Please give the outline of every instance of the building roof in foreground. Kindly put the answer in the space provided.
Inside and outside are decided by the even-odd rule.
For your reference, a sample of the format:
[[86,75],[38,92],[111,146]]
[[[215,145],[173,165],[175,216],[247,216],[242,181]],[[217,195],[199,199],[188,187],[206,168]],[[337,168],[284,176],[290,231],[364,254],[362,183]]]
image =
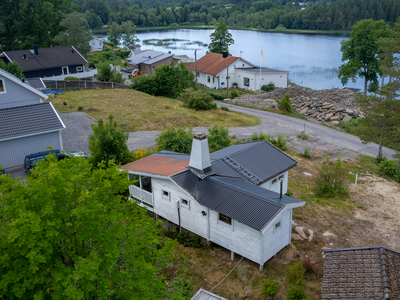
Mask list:
[[150,50],[146,50],[138,54],[135,51],[135,55],[128,58],[129,64],[133,65],[144,64],[148,64],[148,65],[164,60],[168,58],[173,58],[174,54],[157,51]]
[[189,165],[189,161],[180,159],[167,157],[156,155],[151,155],[146,157],[145,157],[138,160],[125,165],[120,168],[122,169],[137,172],[146,173],[165,176],[170,176],[176,173],[183,171]]
[[400,252],[395,251],[384,247],[367,247],[363,248],[333,249],[324,250],[325,255],[324,270],[321,300],[374,299],[400,299]]
[[[227,58],[223,58],[223,54],[213,53],[210,52],[201,58],[197,62],[197,72],[201,72],[213,75],[217,75],[227,67],[228,64],[229,66],[241,58],[233,56],[228,56]],[[195,71],[195,63],[194,62],[190,63],[185,64],[189,70]]]
[[199,289],[199,291],[189,300],[229,300],[225,298],[224,298],[210,292],[203,289]]
[[22,137],[46,132],[62,130],[65,126],[50,102],[44,102],[46,103],[32,104],[33,105],[19,106],[10,108],[0,109],[0,140],[3,140]]
[[[87,63],[87,60],[72,46],[59,46],[61,47],[39,48],[38,51],[38,55],[34,55],[33,50],[24,50],[6,51],[4,52],[7,58],[18,63],[24,72],[31,71],[40,70],[63,67],[63,66],[80,65]],[[23,55],[26,55],[26,59],[24,59]]]

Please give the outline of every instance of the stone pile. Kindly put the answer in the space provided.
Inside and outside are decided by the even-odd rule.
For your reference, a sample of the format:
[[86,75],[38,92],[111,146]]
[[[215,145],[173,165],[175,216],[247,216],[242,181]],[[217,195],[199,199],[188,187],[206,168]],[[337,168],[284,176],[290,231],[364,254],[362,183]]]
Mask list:
[[347,89],[338,89],[338,88],[323,90],[311,90],[300,87],[290,87],[286,88],[276,88],[273,92],[255,95],[250,95],[246,94],[229,101],[233,104],[239,104],[261,108],[268,108],[277,109],[277,102],[273,99],[281,99],[288,91],[290,95],[292,107],[298,112],[308,117],[313,118],[319,121],[328,122],[332,125],[337,125],[343,121],[348,121],[354,118],[362,118],[364,115],[360,111],[355,98],[354,91]]

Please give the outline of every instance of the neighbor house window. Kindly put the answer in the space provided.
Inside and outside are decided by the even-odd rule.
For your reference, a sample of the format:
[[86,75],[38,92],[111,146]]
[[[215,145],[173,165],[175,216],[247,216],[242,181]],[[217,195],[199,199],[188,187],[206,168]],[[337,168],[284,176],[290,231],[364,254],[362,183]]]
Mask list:
[[5,93],[6,91],[5,90],[4,79],[0,79],[0,93]]
[[79,72],[82,71],[82,67],[77,67],[76,70],[77,71]]
[[215,81],[215,77],[213,77],[212,80],[213,84]]
[[210,83],[211,79],[210,81],[210,76],[207,76],[207,82]]
[[244,86],[249,86],[249,78],[244,77]]
[[220,213],[219,216],[219,220],[227,224],[232,225],[232,221],[231,217],[229,217]]
[[281,221],[280,221],[276,223],[275,222],[274,229],[275,231],[281,228]]
[[197,77],[200,77],[200,73],[198,71],[197,73]]

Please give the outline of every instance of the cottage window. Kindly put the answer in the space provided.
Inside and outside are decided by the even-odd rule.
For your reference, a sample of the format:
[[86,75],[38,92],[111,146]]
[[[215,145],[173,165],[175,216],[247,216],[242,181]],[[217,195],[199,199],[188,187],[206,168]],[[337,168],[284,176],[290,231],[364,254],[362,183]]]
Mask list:
[[284,175],[282,175],[278,177],[279,180],[283,180],[284,179]]
[[200,72],[197,72],[197,77],[200,77]]
[[0,79],[0,93],[6,93],[4,81],[4,79]]
[[249,80],[250,82],[249,78],[245,77],[244,78],[244,86],[249,86]]
[[213,84],[215,81],[215,77],[213,77],[212,80]]
[[83,70],[82,67],[76,67],[76,70],[77,72],[81,72]]
[[277,182],[277,180],[279,179],[276,178],[272,180],[272,184],[278,183]]
[[181,199],[181,203],[182,207],[184,207],[188,209],[190,209],[190,201],[183,199]]
[[275,231],[281,228],[281,221],[280,221],[276,223],[275,223],[274,227],[274,231]]
[[219,220],[227,224],[232,225],[232,221],[231,217],[229,217],[220,213],[219,216]]
[[210,81],[210,76],[207,76],[207,82],[210,83],[211,79]]

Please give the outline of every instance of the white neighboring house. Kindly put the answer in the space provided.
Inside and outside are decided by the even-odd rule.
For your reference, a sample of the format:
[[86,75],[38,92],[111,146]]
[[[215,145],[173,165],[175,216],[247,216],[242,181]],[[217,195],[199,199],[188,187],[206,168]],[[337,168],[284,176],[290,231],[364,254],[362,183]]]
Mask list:
[[[258,91],[262,85],[267,85],[272,82],[277,87],[288,87],[289,83],[289,72],[262,67],[260,76],[260,67],[253,64],[242,58],[233,56],[229,56],[227,52],[223,54],[211,53],[207,54],[197,61],[197,77],[198,83],[202,84],[209,88],[221,89],[226,88],[228,83],[230,88],[235,87],[231,84],[236,83],[239,89]],[[194,62],[186,64],[187,68],[195,73],[196,67]],[[228,81],[226,76],[229,76]]]
[[154,214],[170,221],[206,239],[230,250],[232,257],[236,253],[259,264],[261,270],[263,264],[291,242],[292,209],[303,206],[305,202],[283,195],[287,192],[288,170],[297,165],[296,161],[266,141],[259,141],[234,145],[209,154],[207,136],[195,134],[190,155],[167,151],[163,151],[122,166],[120,170],[127,170],[130,177],[134,175],[139,177],[137,182],[129,187],[130,195]]
[[91,51],[102,51],[104,47],[104,41],[102,39],[98,38],[94,38],[88,42],[91,48]]

